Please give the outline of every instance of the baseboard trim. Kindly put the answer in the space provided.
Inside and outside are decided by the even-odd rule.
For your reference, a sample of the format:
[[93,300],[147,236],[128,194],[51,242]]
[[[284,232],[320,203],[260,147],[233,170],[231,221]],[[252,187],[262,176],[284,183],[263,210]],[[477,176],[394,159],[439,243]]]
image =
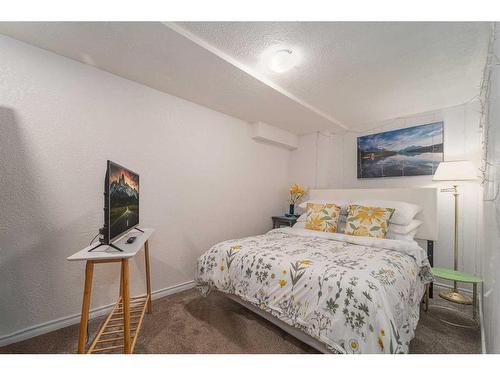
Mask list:
[[195,280],[191,280],[174,286],[156,290],[152,292],[152,300],[156,300],[164,297],[184,291],[195,287]]
[[[80,322],[80,313],[79,313],[46,322],[23,329],[0,337],[0,347],[21,341],[66,327]],[[186,282],[173,286],[157,290],[152,292],[152,300],[158,299],[193,288],[195,285],[194,279]],[[115,303],[110,304],[92,309],[89,314],[91,319],[105,315],[110,312]]]

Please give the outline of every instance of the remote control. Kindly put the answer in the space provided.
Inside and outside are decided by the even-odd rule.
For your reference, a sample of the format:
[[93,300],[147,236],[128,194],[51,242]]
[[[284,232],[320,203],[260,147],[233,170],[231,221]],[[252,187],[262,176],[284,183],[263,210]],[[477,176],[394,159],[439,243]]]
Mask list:
[[136,239],[138,237],[133,236],[131,237],[129,237],[126,242],[129,244],[133,243]]

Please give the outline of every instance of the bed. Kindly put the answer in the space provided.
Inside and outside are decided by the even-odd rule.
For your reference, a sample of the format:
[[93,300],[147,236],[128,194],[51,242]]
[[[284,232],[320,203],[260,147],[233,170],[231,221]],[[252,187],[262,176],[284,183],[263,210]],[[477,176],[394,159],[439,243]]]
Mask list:
[[309,199],[331,199],[354,200],[363,198],[404,201],[417,204],[424,209],[418,216],[423,223],[418,230],[416,238],[428,241],[428,253],[416,242],[344,235],[339,233],[320,232],[297,227],[274,229],[263,235],[225,241],[215,245],[199,258],[196,277],[197,286],[204,296],[215,289],[267,319],[294,336],[324,353],[407,353],[419,319],[420,305],[427,284],[432,282],[431,265],[429,259],[433,241],[437,238],[437,194],[434,188],[413,188],[409,189],[346,189],[310,190]]

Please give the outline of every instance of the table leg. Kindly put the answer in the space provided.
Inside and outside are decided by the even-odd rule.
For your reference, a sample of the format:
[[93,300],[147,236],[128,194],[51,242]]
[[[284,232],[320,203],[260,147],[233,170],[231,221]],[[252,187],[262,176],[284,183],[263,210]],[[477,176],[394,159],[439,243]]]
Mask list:
[[93,268],[94,264],[93,261],[87,261],[86,265],[84,290],[83,297],[81,317],[79,334],[78,349],[78,353],[81,354],[85,353],[85,349],[87,338],[87,334],[89,314],[91,295],[93,272]]
[[119,291],[119,297],[122,298],[123,294],[123,269],[121,266],[120,270],[120,274]]
[[477,283],[473,283],[473,301],[472,305],[473,311],[473,319],[476,320],[477,308]]
[[150,270],[149,252],[149,248],[148,241],[146,241],[144,246],[145,252],[145,259],[146,277],[147,293],[148,297],[147,306],[147,313],[150,314],[152,313],[151,291]]
[[123,317],[124,343],[124,353],[128,355],[131,351],[130,322],[130,311],[129,278],[129,274],[128,259],[121,259],[121,271],[123,276],[122,281],[122,295]]

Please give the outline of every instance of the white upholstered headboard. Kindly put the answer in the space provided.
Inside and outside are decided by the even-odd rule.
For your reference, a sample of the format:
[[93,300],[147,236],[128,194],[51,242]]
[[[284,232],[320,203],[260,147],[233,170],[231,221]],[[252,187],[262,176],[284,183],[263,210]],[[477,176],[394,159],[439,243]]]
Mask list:
[[429,240],[433,241],[437,240],[438,234],[437,201],[437,188],[398,188],[396,189],[315,189],[309,191],[309,199],[341,200],[352,201],[350,200],[368,199],[387,200],[402,201],[417,204],[424,210],[415,217],[423,222],[418,231],[416,237],[418,239]]

